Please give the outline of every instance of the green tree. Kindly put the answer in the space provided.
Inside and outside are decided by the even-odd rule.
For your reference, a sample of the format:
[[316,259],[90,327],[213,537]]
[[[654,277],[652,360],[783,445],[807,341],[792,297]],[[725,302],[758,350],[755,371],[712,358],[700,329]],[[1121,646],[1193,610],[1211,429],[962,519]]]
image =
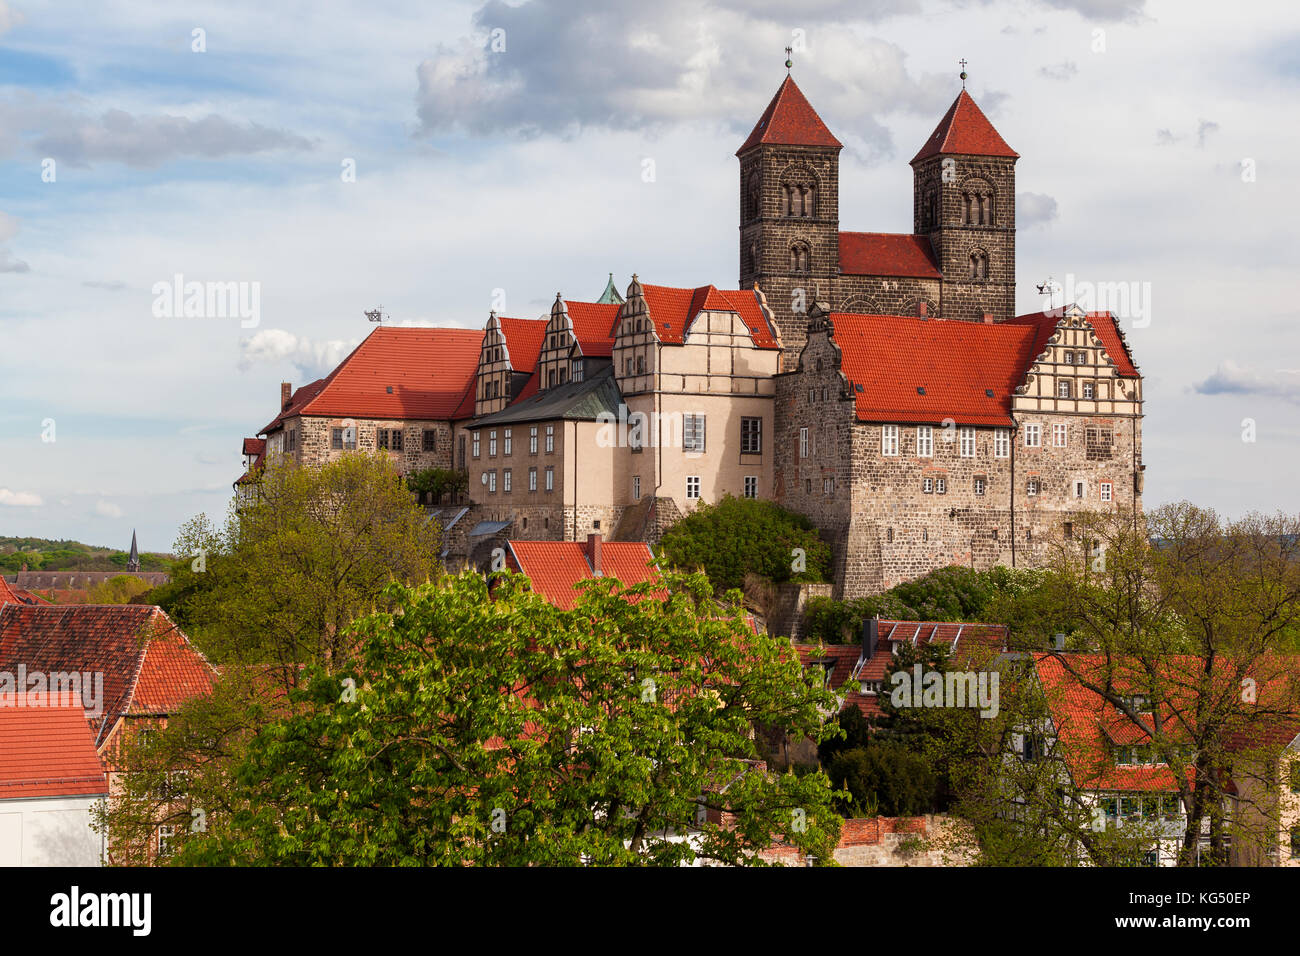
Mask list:
[[[783,841],[829,861],[840,827],[825,774],[773,774],[755,763],[754,721],[817,737],[823,733],[819,709],[831,704],[831,694],[812,685],[786,641],[754,634],[738,605],[717,601],[702,574],[623,590],[610,578],[591,582],[572,611],[558,609],[531,592],[517,575],[495,575],[491,595],[483,578],[468,573],[414,589],[392,584],[383,597],[390,610],[357,622],[358,655],[346,669],[309,668],[310,681],[289,696],[296,712],[262,724],[228,774],[205,832],[184,834],[177,860],[182,864],[355,865],[676,864],[698,860],[744,865],[775,841]],[[681,839],[703,814],[711,814],[692,842]],[[734,815],[734,826],[717,822],[722,812]]]
[[827,770],[833,785],[847,791],[850,796],[842,800],[841,806],[846,814],[898,816],[922,814],[934,810],[937,781],[932,771],[923,758],[896,741],[878,739],[866,746],[846,750],[836,755]]
[[820,539],[811,521],[802,515],[788,511],[769,501],[727,495],[715,504],[701,502],[695,510],[672,526],[660,540],[661,553],[672,566],[688,570],[702,569],[719,592],[743,588],[746,573],[753,573],[772,582],[797,581],[819,582],[826,579],[831,560],[830,547]]

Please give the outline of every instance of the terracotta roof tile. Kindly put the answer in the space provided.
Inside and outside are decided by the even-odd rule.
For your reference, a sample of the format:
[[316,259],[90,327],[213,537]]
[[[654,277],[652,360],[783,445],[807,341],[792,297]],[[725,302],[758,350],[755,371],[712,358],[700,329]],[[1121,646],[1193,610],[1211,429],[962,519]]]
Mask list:
[[25,706],[0,706],[0,800],[79,795],[100,795],[109,793],[108,778],[96,749],[94,739],[81,706]]
[[1018,158],[1019,154],[1010,148],[967,92],[963,89],[926,142],[911,163],[937,155],[976,155]]
[[679,345],[701,311],[735,312],[749,331],[756,348],[777,349],[779,345],[762,307],[756,290],[720,290],[711,285],[690,289],[650,285],[642,285],[643,295],[660,342]]
[[838,242],[841,273],[852,275],[918,277],[940,279],[942,275],[935,258],[930,240],[924,236],[880,233],[840,232]]
[[585,357],[609,357],[612,353],[614,332],[621,306],[617,303],[590,303],[565,300],[565,307],[581,352]]
[[[572,609],[581,593],[574,585],[594,577],[586,552],[586,542],[562,541],[530,541],[510,540],[508,543],[515,567],[529,578],[534,590],[552,604],[566,610]],[[654,557],[648,545],[643,542],[615,542],[603,541],[601,547],[602,576],[615,578],[625,586],[658,580],[658,573],[652,564]]]
[[821,146],[839,148],[843,145],[834,137],[805,97],[791,76],[787,75],[751,133],[735,154],[740,155],[751,148],[760,144]]
[[[1087,312],[1086,318],[1109,357],[1122,377],[1138,377],[1139,374],[1125,340],[1111,312]],[[1036,326],[1037,332],[1034,347],[1034,356],[1041,354],[1063,316],[1061,309],[1050,312],[1029,313],[1009,320],[1007,324],[1022,324]]]
[[498,320],[501,331],[504,336],[512,370],[518,373],[528,373],[536,370],[545,337],[547,319],[523,319],[500,317]]

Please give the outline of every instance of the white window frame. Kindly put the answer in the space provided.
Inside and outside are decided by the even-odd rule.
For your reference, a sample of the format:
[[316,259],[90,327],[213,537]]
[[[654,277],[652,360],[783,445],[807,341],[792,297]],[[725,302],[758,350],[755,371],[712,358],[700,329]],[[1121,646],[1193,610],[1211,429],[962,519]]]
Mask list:
[[934,446],[933,437],[933,430],[932,426],[918,426],[916,432],[916,453],[918,457],[929,458],[933,457]]
[[481,456],[481,443],[480,432],[474,431],[472,434],[472,457],[478,460]]
[[934,482],[932,477],[923,477],[922,490],[924,494],[933,494]]
[[1041,432],[1042,427],[1040,423],[1025,423],[1024,439],[1025,447],[1030,448],[1037,448],[1041,447],[1041,441],[1042,437]]
[[545,492],[551,492],[554,490],[554,470],[553,466],[547,466],[545,472]]
[[508,456],[512,454],[512,428],[505,428],[503,436],[503,455]]
[[702,413],[683,413],[682,440],[684,453],[693,454],[703,454],[706,450],[706,415]]
[[1086,480],[1076,479],[1073,484],[1074,486],[1074,497],[1078,499],[1086,498]]
[[1032,478],[1027,479],[1026,488],[1026,497],[1034,497],[1038,496],[1041,487],[1039,478]]
[[497,488],[497,471],[493,469],[487,472],[489,480],[488,487],[489,493],[495,493]]
[[809,428],[804,426],[800,428],[799,436],[800,448],[800,458],[808,458],[810,450]]
[[935,484],[935,494],[946,494],[946,477],[936,477]]
[[758,476],[744,476],[743,483],[743,496],[747,498],[757,499],[758,495]]
[[534,466],[529,468],[529,486],[528,490],[531,492],[537,491],[538,484],[537,479],[537,468]]
[[1069,399],[1073,397],[1072,388],[1070,380],[1065,378],[1058,379],[1057,388],[1057,399]]
[[1095,384],[1092,382],[1083,382],[1082,397],[1086,400],[1095,400],[1096,394]]
[[488,449],[488,458],[494,458],[497,454],[497,430],[489,430]]
[[960,457],[965,458],[972,458],[976,457],[976,430],[974,427],[964,426],[959,430],[959,441]]
[[897,457],[899,453],[899,427],[896,425],[883,425],[881,433],[881,452],[883,456],[890,457]]
[[503,493],[510,493],[512,490],[512,468],[504,468],[502,475],[502,487]]
[[545,450],[547,454],[552,454],[554,451],[554,425],[546,425],[545,446]]
[[698,500],[700,497],[700,484],[701,480],[699,476],[686,476],[686,500]]
[[1099,493],[1101,501],[1111,501],[1113,496],[1113,487],[1112,482],[1105,481],[1099,483]]
[[994,431],[994,458],[1009,458],[1011,441],[1010,433],[1010,429],[1006,428],[996,428]]
[[1068,424],[1064,423],[1055,423],[1053,426],[1053,447],[1063,448],[1068,446]]
[[983,496],[986,491],[987,483],[985,477],[976,477],[974,480],[974,494],[978,496]]
[[538,451],[538,430],[536,426],[530,426],[529,441],[529,454],[536,455]]
[[641,497],[641,479],[639,475],[634,475],[632,481],[632,496],[634,501],[639,501]]

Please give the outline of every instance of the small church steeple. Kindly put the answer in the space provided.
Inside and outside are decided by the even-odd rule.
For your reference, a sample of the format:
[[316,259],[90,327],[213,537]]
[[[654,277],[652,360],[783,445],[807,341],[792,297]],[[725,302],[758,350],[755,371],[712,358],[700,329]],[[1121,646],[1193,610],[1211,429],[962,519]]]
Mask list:
[[127,572],[140,572],[140,562],[135,529],[133,529],[132,540],[126,568]]

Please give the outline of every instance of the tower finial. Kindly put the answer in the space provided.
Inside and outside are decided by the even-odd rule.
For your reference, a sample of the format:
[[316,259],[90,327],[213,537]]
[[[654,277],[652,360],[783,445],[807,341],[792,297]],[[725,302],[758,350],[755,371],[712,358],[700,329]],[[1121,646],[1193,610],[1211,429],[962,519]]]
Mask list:
[[793,64],[791,59],[792,51],[791,45],[784,48],[787,55],[785,63],[788,73],[791,69]]
[[965,89],[968,75],[965,69],[967,65],[967,60],[963,58],[958,62],[962,68],[960,74],[960,78],[962,81],[962,88]]

